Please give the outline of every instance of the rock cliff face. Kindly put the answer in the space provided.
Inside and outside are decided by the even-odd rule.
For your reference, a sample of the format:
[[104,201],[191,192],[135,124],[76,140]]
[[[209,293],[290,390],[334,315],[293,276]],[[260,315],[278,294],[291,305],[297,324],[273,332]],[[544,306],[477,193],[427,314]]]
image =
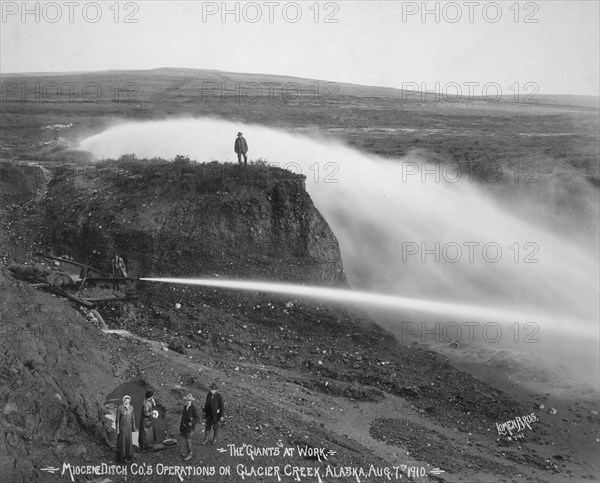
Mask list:
[[188,276],[219,275],[275,279],[329,285],[342,285],[346,283],[337,240],[324,219],[315,207],[305,189],[304,176],[265,166],[249,166],[243,171],[236,166],[213,163],[206,165],[195,165],[185,161],[173,162],[121,160],[86,168],[65,168],[50,185],[47,197],[47,219],[51,220],[49,235],[57,249],[104,269],[115,248],[125,260],[132,276]]

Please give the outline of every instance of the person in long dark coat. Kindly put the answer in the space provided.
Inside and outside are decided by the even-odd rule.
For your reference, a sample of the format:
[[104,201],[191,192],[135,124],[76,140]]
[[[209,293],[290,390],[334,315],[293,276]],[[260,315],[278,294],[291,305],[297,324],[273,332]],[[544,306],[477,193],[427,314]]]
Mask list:
[[198,420],[200,419],[196,408],[193,402],[196,399],[189,393],[184,399],[186,403],[182,410],[182,414],[180,426],[180,433],[186,441],[187,453],[183,458],[187,461],[192,458],[192,437]]
[[129,462],[132,458],[133,454],[132,445],[132,433],[137,430],[133,406],[131,404],[131,397],[126,394],[123,398],[123,404],[118,407],[115,420],[117,436],[117,462]]
[[222,396],[217,391],[217,386],[213,383],[210,387],[210,391],[208,392],[203,410],[203,416],[206,421],[205,426],[205,436],[204,441],[200,444],[206,444],[208,439],[208,434],[212,428],[214,432],[211,444],[215,444],[217,440],[218,434],[219,423],[222,419],[224,415],[224,405]]
[[246,141],[241,132],[238,132],[237,137],[234,143],[234,152],[237,153],[238,162],[241,166],[242,158],[243,157],[245,167],[247,164],[247,156],[246,154],[248,150],[248,146]]
[[145,392],[145,398],[142,404],[142,409],[140,421],[140,425],[139,442],[140,450],[146,450],[150,449],[150,445],[155,442],[154,427],[154,420],[156,416],[155,409],[156,403],[154,397],[154,393],[151,389]]

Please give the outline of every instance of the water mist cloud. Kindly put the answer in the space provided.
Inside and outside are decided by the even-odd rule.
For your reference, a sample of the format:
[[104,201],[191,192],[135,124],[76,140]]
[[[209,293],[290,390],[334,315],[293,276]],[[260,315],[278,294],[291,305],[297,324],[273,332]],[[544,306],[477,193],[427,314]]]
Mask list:
[[[546,228],[516,217],[521,207],[498,202],[484,192],[485,188],[469,181],[466,175],[456,182],[435,182],[434,177],[410,176],[407,167],[424,161],[415,156],[397,160],[386,160],[365,154],[328,140],[316,139],[256,125],[242,125],[221,120],[204,119],[179,119],[122,124],[83,141],[80,148],[93,152],[97,157],[115,157],[132,152],[139,157],[173,157],[178,154],[188,155],[197,161],[234,160],[233,143],[236,133],[242,130],[249,144],[250,159],[265,158],[270,162],[307,175],[307,190],[338,238],[349,279],[354,287],[396,295],[431,298],[460,303],[492,304],[502,309],[520,309],[551,314],[558,325],[577,319],[593,322],[598,319],[598,255],[589,249],[581,248]],[[533,208],[544,219],[545,208],[540,205]],[[530,199],[527,208],[530,212],[535,201]]]

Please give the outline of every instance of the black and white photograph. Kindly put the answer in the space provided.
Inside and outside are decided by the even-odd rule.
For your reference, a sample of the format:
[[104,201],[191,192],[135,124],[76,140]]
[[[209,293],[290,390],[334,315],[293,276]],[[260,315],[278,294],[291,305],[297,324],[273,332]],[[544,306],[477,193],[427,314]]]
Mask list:
[[600,2],[596,0],[377,0],[217,1],[185,0],[0,1],[0,480],[4,483],[88,482],[337,483],[432,482],[463,483],[600,482]]

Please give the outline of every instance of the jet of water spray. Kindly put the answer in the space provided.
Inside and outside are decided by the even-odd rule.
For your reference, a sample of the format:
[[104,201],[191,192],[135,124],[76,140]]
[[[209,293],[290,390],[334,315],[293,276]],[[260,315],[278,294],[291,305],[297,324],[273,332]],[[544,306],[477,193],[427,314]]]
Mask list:
[[[141,278],[140,280],[159,283],[180,284],[201,286],[255,292],[263,292],[337,302],[341,302],[366,305],[458,317],[465,320],[492,320],[498,322],[513,322],[517,320],[533,320],[533,314],[480,306],[472,304],[462,304],[421,299],[393,296],[369,292],[313,286],[256,281],[179,278]],[[540,313],[535,313],[535,318],[540,320]]]

